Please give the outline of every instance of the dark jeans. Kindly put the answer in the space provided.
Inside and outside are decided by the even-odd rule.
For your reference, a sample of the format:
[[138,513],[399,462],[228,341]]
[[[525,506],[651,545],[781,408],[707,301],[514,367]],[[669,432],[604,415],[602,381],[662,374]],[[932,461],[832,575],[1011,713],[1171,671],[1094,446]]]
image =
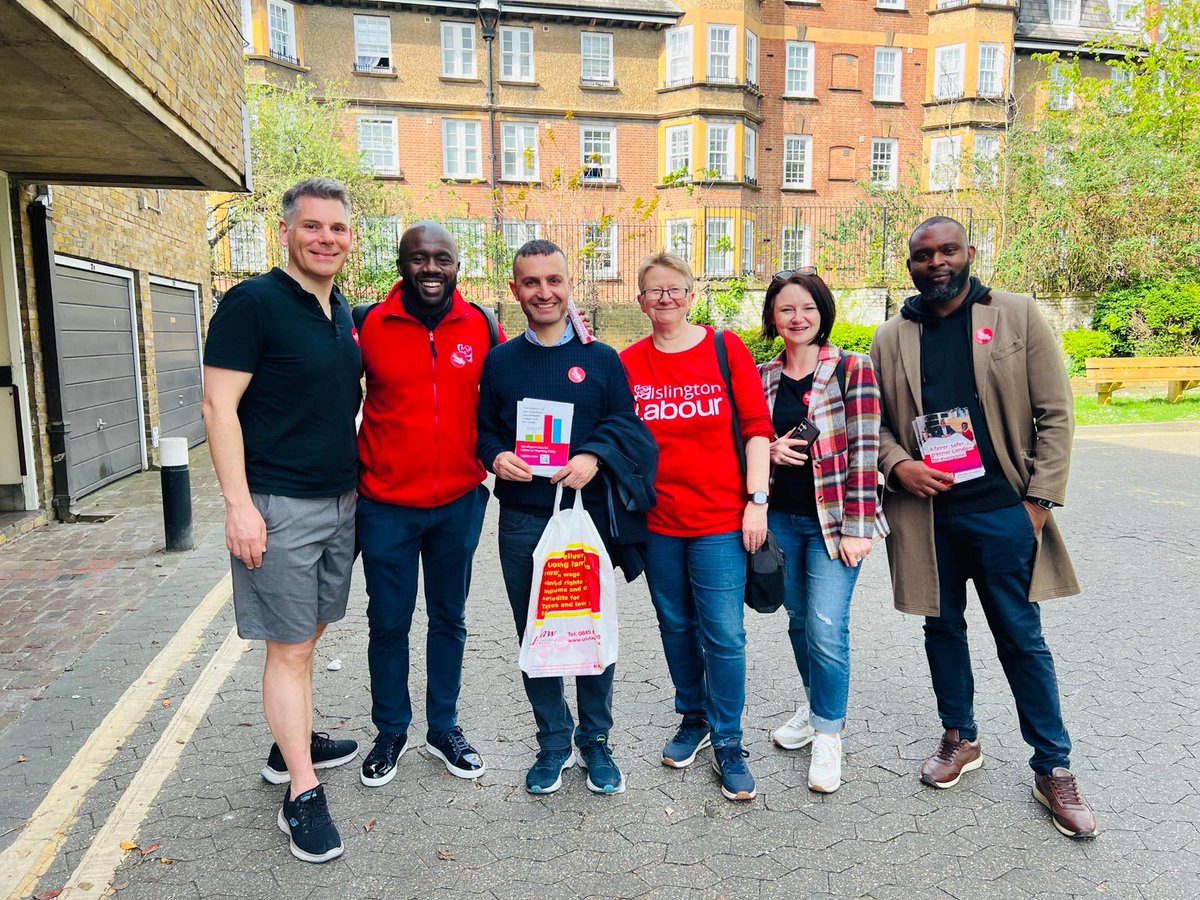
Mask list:
[[1040,608],[1027,600],[1035,548],[1033,527],[1022,503],[990,512],[935,515],[935,545],[940,588],[940,616],[925,618],[925,646],[942,724],[947,729],[957,729],[962,738],[973,740],[978,735],[973,710],[974,685],[966,631],[966,581],[973,581],[997,647],[998,657],[1013,693],[1023,738],[1035,751],[1029,763],[1038,774],[1047,774],[1057,766],[1068,767],[1071,742],[1063,722],[1053,659],[1042,634]]
[[406,733],[413,717],[408,685],[409,663],[409,634],[416,601],[419,562],[422,569],[428,616],[426,718],[431,734],[455,727],[466,637],[465,607],[470,584],[472,561],[480,536],[489,491],[481,485],[460,498],[442,506],[425,509],[382,503],[363,498],[358,500],[357,529],[368,595],[367,617],[370,628],[368,658],[371,681],[373,722],[380,731]]
[[[581,744],[610,731],[613,723],[612,702],[615,662],[599,674],[575,677],[578,705],[579,725],[576,730],[564,692],[564,680],[560,677],[530,677],[522,672],[523,684],[535,716],[539,748],[565,751],[570,748],[573,729],[577,741]],[[533,553],[549,519],[501,506],[499,518],[499,552],[502,571],[519,641],[524,637],[533,577]]]

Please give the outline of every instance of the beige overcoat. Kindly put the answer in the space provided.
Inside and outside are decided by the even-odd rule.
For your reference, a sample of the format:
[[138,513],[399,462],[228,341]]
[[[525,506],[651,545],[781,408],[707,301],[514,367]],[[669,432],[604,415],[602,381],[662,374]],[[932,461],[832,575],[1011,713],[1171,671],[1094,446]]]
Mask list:
[[[1057,340],[1031,298],[995,291],[971,306],[971,334],[989,338],[986,342],[972,341],[974,371],[979,401],[1002,471],[1020,497],[1031,496],[1064,504],[1069,469],[1074,422],[1072,393]],[[884,502],[891,531],[886,541],[896,608],[904,612],[932,616],[939,615],[939,582],[935,557],[932,500],[912,495],[891,480],[891,471],[902,460],[921,459],[912,423],[921,413],[920,324],[897,315],[878,327],[870,353],[883,399],[879,466],[888,490]],[[1029,597],[1033,602],[1081,592],[1065,545],[1051,513],[1038,540]]]

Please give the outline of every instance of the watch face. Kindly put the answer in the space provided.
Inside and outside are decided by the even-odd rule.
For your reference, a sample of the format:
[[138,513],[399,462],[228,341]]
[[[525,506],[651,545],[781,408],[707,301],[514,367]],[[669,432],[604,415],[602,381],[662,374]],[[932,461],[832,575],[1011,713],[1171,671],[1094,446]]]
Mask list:
[[751,493],[750,498],[752,502],[758,505],[765,505],[768,501],[768,494],[763,491],[756,491]]

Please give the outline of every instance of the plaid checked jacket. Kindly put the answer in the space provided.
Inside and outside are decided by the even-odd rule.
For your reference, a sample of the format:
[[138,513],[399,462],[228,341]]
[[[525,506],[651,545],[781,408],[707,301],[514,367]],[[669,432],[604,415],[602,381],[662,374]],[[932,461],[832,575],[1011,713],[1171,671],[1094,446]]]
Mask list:
[[[836,558],[841,535],[876,538],[888,535],[888,527],[877,488],[880,415],[880,395],[871,361],[867,356],[844,351],[835,344],[822,345],[814,374],[809,418],[821,432],[810,454],[814,477],[818,513],[829,557]],[[784,365],[783,353],[759,367],[765,394],[772,415]],[[846,397],[842,398],[835,371],[839,359],[843,359],[846,376]]]

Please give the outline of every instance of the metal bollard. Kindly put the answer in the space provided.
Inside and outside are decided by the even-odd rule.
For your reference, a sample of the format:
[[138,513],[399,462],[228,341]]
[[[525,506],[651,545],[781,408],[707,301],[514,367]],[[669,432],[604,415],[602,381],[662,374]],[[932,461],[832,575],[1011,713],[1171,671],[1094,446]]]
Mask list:
[[167,551],[190,550],[194,547],[187,438],[173,437],[161,439],[159,450],[161,470],[161,483],[166,546]]

